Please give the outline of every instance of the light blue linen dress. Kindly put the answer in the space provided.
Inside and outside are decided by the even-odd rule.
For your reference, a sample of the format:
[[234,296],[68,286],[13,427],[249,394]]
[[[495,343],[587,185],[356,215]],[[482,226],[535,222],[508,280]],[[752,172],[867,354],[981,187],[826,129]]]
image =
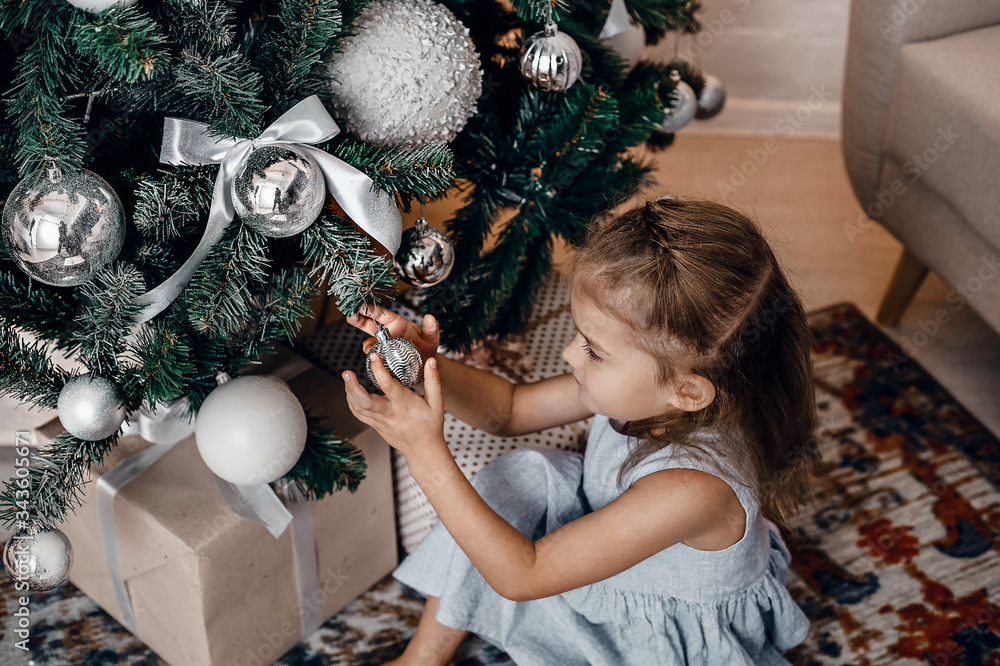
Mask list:
[[731,464],[721,461],[718,466],[670,446],[645,459],[626,475],[622,488],[616,486],[617,473],[628,452],[637,442],[614,429],[606,416],[595,416],[584,455],[543,448],[521,448],[490,462],[473,477],[473,485],[490,506],[533,541],[588,512],[602,508],[626,490],[633,481],[656,470],[679,467],[700,469],[724,479],[735,491],[747,515],[745,533],[739,542],[721,551],[701,551],[678,542],[611,578],[545,598],[518,603],[499,596],[485,581],[439,521],[416,550],[392,573],[396,579],[427,596],[441,597],[436,617],[444,625],[471,631],[510,655],[517,666],[648,666],[658,664],[720,665],[787,664],[781,653],[803,641],[810,623],[784,586],[790,555],[775,525],[762,516],[751,493]]

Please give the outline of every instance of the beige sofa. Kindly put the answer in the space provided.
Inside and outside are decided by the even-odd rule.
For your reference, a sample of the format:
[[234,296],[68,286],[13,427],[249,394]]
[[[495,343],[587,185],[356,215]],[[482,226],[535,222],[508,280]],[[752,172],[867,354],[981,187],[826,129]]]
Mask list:
[[[881,324],[895,325],[928,270],[932,270],[955,289],[941,306],[949,312],[970,303],[992,327],[1000,331],[1000,179],[1000,0],[852,0],[843,99],[842,145],[850,182],[863,209],[901,241],[905,248],[877,316]],[[862,233],[867,220],[854,229]]]

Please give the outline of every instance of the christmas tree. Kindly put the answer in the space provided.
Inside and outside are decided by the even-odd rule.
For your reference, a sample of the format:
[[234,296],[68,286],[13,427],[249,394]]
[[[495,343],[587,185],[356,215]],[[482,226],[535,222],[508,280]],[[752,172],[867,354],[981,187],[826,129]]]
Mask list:
[[[585,2],[447,0],[441,3],[462,26],[477,55],[475,90],[467,109],[448,113],[449,130],[433,115],[403,139],[393,135],[396,109],[384,104],[383,128],[349,109],[347,83],[380,89],[384,67],[337,69],[337,62],[371,62],[385,45],[368,45],[379,13],[366,15],[367,0],[131,0],[0,0],[0,26],[17,55],[2,65],[4,119],[0,127],[0,195],[6,200],[0,266],[0,392],[39,407],[56,408],[72,375],[51,360],[53,349],[76,358],[118,398],[126,412],[187,399],[194,414],[219,383],[220,372],[234,377],[250,362],[294,337],[316,294],[331,294],[346,315],[395,295],[391,240],[362,218],[387,200],[401,210],[458,192],[466,199],[447,227],[456,259],[449,278],[424,290],[423,307],[447,323],[445,346],[461,350],[488,335],[508,336],[521,328],[541,279],[550,266],[553,234],[576,244],[593,216],[632,194],[646,181],[652,166],[628,150],[638,145],[664,147],[673,136],[662,131],[682,85],[676,70],[697,96],[705,81],[682,63],[629,62],[602,34],[613,7],[601,0]],[[244,158],[223,189],[219,161],[185,159],[194,136],[203,148],[263,137],[289,120],[313,95],[346,131],[325,134],[280,159],[309,175],[303,151],[322,163],[330,155],[347,180],[323,170],[329,188],[363,173],[365,187],[312,204],[301,228],[268,230],[240,208],[239,174],[260,175],[251,157],[268,157],[265,148],[246,141]],[[100,463],[121,432],[96,437],[62,432],[30,468],[31,506],[22,506],[14,478],[0,491],[0,520],[21,529],[54,525],[74,506],[87,468]],[[76,264],[53,270],[17,254],[53,252],[39,235],[27,250],[8,227],[17,210],[45,208],[43,193],[57,191],[86,203],[76,219],[93,235],[104,234],[100,247],[77,249]],[[365,465],[358,451],[310,418],[305,449],[284,477],[313,499],[361,482]],[[553,22],[579,46],[579,72],[554,84],[525,77],[520,56],[523,42]],[[639,45],[657,43],[669,32],[695,32],[697,4],[688,0],[628,0],[628,28]],[[514,210],[489,251],[482,251],[497,219],[505,209]],[[228,196],[237,210],[205,241]],[[192,271],[175,294],[156,289],[187,268]],[[170,118],[204,123],[202,134],[171,122]],[[411,12],[410,0],[378,0],[380,13],[392,2]],[[458,60],[447,50],[436,55],[445,70]],[[74,242],[69,227],[57,238],[60,248]],[[122,218],[117,233],[112,225],[118,199]],[[429,114],[440,101],[431,98],[419,112]],[[169,142],[177,157],[165,160]]]

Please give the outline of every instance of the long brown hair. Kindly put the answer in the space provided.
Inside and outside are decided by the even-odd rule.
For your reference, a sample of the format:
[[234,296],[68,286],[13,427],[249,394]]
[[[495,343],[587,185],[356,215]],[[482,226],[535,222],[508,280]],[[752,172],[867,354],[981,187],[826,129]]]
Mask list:
[[573,288],[632,330],[637,346],[655,361],[657,379],[666,384],[679,372],[692,372],[712,380],[717,397],[702,411],[672,413],[628,423],[624,433],[640,441],[619,470],[618,481],[641,460],[671,443],[704,454],[691,435],[704,428],[730,434],[726,440],[744,442],[742,448],[724,452],[750,479],[764,515],[784,527],[791,514],[810,497],[818,459],[814,436],[817,420],[810,354],[812,337],[800,299],[789,284],[761,230],[748,216],[723,204],[699,199],[662,198],[592,224],[587,236],[572,261]]

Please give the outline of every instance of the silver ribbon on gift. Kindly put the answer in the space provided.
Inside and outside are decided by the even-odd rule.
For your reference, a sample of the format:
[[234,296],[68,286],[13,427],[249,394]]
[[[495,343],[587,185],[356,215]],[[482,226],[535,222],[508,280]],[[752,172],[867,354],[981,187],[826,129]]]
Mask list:
[[179,295],[232,220],[235,212],[231,196],[231,182],[238,164],[252,150],[263,145],[293,144],[317,160],[330,192],[349,217],[393,255],[399,249],[402,227],[401,216],[393,200],[385,193],[375,190],[372,179],[353,166],[313,146],[335,137],[340,129],[317,96],[313,95],[297,103],[254,139],[211,136],[206,123],[171,117],[165,118],[160,157],[161,163],[195,165],[219,164],[208,220],[204,234],[192,254],[176,272],[160,285],[134,299],[133,303],[144,306],[133,318],[137,322],[148,321],[167,308]]
[[[193,432],[194,426],[186,397],[165,406],[159,404],[154,412],[144,405],[123,425],[123,434],[138,434],[154,445],[126,458],[100,477],[96,484],[96,502],[100,532],[110,578],[121,612],[122,623],[129,631],[138,636],[134,610],[121,572],[114,518],[114,498],[123,487]],[[315,549],[315,536],[309,502],[293,491],[289,493],[289,505],[285,506],[267,483],[254,486],[239,486],[214,476],[224,497],[236,515],[262,523],[276,539],[290,524],[293,547],[293,563],[298,592],[303,637],[310,635],[322,624],[322,609],[316,607],[319,589],[319,580]]]
[[631,29],[633,22],[628,13],[624,0],[612,0],[608,16],[604,25],[598,37],[599,40],[605,40]]

